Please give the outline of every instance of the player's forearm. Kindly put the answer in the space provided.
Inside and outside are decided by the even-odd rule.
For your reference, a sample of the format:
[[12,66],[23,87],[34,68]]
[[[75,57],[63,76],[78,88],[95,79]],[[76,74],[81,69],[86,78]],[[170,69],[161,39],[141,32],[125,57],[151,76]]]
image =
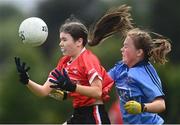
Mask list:
[[27,85],[27,86],[31,92],[38,96],[43,97],[48,95],[49,93],[49,92],[45,90],[44,86],[41,85],[34,82],[35,81],[29,80],[29,81]]
[[160,98],[155,100],[151,103],[145,103],[145,107],[147,112],[158,113],[160,113],[166,109],[165,103],[164,99]]
[[76,93],[77,92],[83,95],[94,98],[99,99],[101,99],[102,91],[103,90],[98,87],[94,86],[93,87],[91,86],[87,86],[77,85],[76,89]]

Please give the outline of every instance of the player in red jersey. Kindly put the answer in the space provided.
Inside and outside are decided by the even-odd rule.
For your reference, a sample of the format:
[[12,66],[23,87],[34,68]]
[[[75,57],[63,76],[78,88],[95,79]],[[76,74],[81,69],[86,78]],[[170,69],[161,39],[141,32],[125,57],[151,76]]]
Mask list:
[[85,26],[81,22],[74,18],[68,18],[65,22],[60,28],[60,43],[59,45],[64,56],[60,59],[56,68],[50,72],[49,76],[45,84],[41,85],[38,84],[29,79],[28,72],[29,68],[26,68],[25,63],[21,63],[20,58],[15,58],[17,68],[20,77],[20,81],[24,84],[34,93],[41,96],[47,96],[51,93],[53,89],[63,90],[61,92],[63,100],[68,97],[73,97],[73,102],[74,112],[71,118],[66,122],[69,124],[110,124],[109,118],[104,106],[104,102],[108,97],[108,93],[113,85],[113,81],[108,75],[104,68],[101,65],[97,57],[90,51],[85,48],[87,41],[87,36],[88,32]]

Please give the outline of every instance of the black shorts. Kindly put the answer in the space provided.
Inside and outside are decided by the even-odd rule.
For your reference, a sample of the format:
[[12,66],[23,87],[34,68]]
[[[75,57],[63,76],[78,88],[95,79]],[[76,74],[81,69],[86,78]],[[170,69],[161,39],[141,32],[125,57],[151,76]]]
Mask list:
[[94,106],[90,106],[82,107],[74,109],[74,112],[72,116],[67,122],[67,124],[110,124],[110,122],[107,112],[106,113],[104,105],[92,105]]

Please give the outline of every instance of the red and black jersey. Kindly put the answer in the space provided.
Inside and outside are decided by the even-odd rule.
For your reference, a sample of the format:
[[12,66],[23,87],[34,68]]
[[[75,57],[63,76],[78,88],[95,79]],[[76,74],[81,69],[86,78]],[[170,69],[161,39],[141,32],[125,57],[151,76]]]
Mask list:
[[[113,85],[114,82],[113,81],[107,73],[106,71],[101,65],[98,59],[91,51],[87,50],[84,48],[79,56],[71,62],[71,57],[67,56],[65,56],[60,59],[56,68],[61,71],[64,67],[73,83],[75,84],[79,84],[85,86],[91,86],[91,84],[95,77],[98,77],[101,81],[102,79],[102,89],[103,87],[102,94],[102,99],[105,100],[108,98],[108,94]],[[73,107],[76,108],[84,106],[88,106],[92,104],[97,100],[80,94],[76,92],[72,92],[68,94],[68,96],[73,97]],[[52,78],[52,76],[50,75],[48,76]]]

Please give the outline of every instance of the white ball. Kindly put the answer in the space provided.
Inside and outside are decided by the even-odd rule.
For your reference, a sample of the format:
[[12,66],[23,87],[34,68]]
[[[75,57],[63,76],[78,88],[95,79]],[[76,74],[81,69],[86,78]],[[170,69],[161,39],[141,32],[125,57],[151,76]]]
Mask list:
[[20,24],[19,31],[19,36],[24,44],[26,44],[32,46],[39,46],[43,44],[46,40],[48,35],[48,28],[45,22],[41,19],[37,17],[31,17],[26,19]]

